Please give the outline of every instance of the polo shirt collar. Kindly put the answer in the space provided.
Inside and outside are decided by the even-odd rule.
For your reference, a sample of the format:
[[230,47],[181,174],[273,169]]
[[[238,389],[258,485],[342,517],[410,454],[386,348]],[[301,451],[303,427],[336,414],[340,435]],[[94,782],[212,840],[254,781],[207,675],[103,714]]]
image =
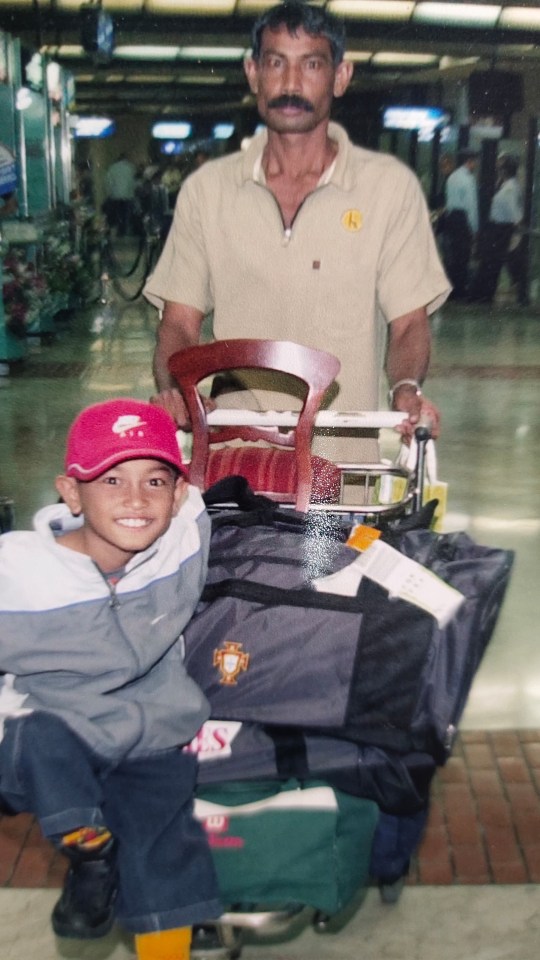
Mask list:
[[[331,168],[331,172],[327,181],[323,175],[323,183],[329,182],[344,189],[349,189],[353,186],[353,182],[348,162],[351,148],[351,143],[345,129],[334,122],[330,121],[328,131],[330,138],[338,143],[338,152]],[[258,175],[261,170],[262,155],[268,139],[267,132],[264,131],[252,138],[242,157],[240,167],[240,184],[250,181],[263,182]]]

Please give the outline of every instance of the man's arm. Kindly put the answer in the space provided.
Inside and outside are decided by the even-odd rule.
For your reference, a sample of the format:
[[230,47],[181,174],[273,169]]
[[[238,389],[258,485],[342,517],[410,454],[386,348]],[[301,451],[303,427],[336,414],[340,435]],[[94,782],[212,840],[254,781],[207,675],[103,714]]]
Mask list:
[[166,301],[157,333],[157,341],[153,361],[153,372],[158,394],[151,400],[168,410],[181,428],[185,428],[188,423],[187,413],[183,399],[168,369],[168,361],[171,355],[184,348],[198,344],[203,317],[203,313],[197,309],[187,305]]
[[431,332],[426,308],[422,307],[395,319],[389,324],[388,343],[385,368],[391,390],[395,386],[392,396],[392,406],[394,410],[407,412],[409,419],[400,429],[405,437],[410,437],[421,417],[429,419],[434,437],[438,436],[440,416],[438,409],[428,400],[417,392],[424,380],[428,370],[431,350]]

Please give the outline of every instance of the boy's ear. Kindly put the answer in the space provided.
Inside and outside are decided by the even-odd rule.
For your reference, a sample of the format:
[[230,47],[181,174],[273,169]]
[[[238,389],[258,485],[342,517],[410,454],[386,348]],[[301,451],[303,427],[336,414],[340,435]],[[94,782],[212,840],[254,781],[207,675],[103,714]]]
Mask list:
[[175,484],[173,508],[173,515],[176,516],[188,495],[188,484],[184,477],[180,475],[177,479]]
[[79,494],[78,483],[76,479],[72,477],[68,477],[64,475],[58,475],[55,481],[55,487],[60,497],[66,504],[74,516],[78,515],[82,512]]

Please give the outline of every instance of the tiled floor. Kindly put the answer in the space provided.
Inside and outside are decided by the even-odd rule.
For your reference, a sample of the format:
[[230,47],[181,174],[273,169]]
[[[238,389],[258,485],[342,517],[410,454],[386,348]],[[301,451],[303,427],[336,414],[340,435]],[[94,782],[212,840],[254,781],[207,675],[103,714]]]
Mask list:
[[[281,947],[247,950],[246,959],[285,960],[294,957],[358,960],[480,960],[533,960],[540,940],[540,646],[538,642],[540,537],[540,310],[497,306],[490,311],[449,306],[434,320],[434,358],[427,391],[443,410],[443,433],[437,445],[441,476],[450,483],[446,529],[466,529],[477,541],[516,550],[516,564],[499,623],[474,682],[452,758],[434,779],[428,827],[412,866],[406,890],[391,919],[369,892],[365,906],[335,941],[305,934]],[[1,381],[0,494],[14,496],[17,527],[27,527],[35,510],[54,498],[52,479],[61,466],[61,453],[67,425],[82,405],[115,395],[149,396],[152,390],[150,367],[155,319],[139,302],[119,307],[117,325],[105,336],[89,337],[85,320],[61,331],[51,347],[34,343],[24,369]],[[131,950],[117,940],[69,950],[51,939],[47,916],[65,870],[28,816],[0,820],[0,913],[3,932],[1,960],[25,960],[43,942],[40,960],[131,957]]]
[[[437,773],[432,785],[430,811],[424,838],[412,862],[407,882],[411,885],[498,884],[540,883],[540,730],[510,732],[465,732],[458,737],[451,759]],[[65,861],[41,836],[39,829],[30,815],[0,819],[0,884],[8,888],[57,887],[61,885],[65,868]]]

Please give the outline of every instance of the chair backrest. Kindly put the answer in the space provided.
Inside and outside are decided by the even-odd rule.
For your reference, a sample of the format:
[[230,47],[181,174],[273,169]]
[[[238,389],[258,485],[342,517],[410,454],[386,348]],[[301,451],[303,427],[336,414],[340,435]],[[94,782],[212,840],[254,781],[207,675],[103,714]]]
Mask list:
[[235,435],[248,440],[264,438],[274,443],[287,444],[291,442],[276,430],[271,432],[255,428],[227,428],[226,433],[213,434],[210,440],[205,408],[197,387],[201,381],[215,374],[230,370],[264,369],[286,373],[302,381],[306,388],[305,397],[293,435],[298,481],[295,504],[297,509],[306,510],[309,504],[312,484],[311,443],[315,418],[324,395],[339,371],[340,363],[334,356],[323,351],[287,341],[244,339],[233,339],[190,347],[173,354],[169,361],[169,370],[177,382],[187,405],[193,432],[193,451],[190,472],[190,481],[204,490],[210,442],[217,442]]

